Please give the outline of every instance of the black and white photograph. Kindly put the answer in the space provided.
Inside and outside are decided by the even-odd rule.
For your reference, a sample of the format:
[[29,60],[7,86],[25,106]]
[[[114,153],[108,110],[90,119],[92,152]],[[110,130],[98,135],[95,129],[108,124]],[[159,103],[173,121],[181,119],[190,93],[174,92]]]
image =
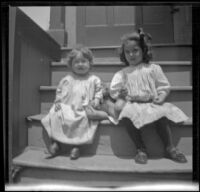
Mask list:
[[199,124],[195,123],[198,110],[194,110],[194,85],[198,85],[194,81],[194,65],[199,63],[198,56],[194,62],[193,44],[195,40],[193,34],[194,27],[193,4],[169,3],[155,3],[91,4],[86,2],[81,4],[30,4],[9,5],[7,15],[7,43],[3,39],[3,67],[2,74],[4,95],[3,99],[4,121],[3,125],[4,177],[5,191],[31,190],[42,191],[98,190],[119,191],[128,190],[137,191],[199,191],[199,185],[197,181],[199,152],[197,148],[199,140]]

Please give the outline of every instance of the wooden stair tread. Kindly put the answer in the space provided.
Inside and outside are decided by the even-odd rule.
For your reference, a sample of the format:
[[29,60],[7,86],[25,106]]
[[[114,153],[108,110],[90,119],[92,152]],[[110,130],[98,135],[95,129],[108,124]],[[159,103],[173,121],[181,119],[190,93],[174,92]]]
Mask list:
[[[178,43],[161,43],[159,44],[152,44],[152,47],[191,47],[192,45],[193,44],[185,43],[182,44]],[[120,45],[118,46],[112,45],[114,46],[110,45],[112,46],[90,46],[87,48],[92,49],[116,49],[120,47]],[[61,50],[70,50],[73,48],[71,47],[63,47],[65,46],[61,47]]]
[[[27,117],[27,120],[31,121],[34,120],[39,121],[47,114],[45,113],[40,113],[42,114],[38,114]],[[183,125],[192,125],[193,124],[193,120],[191,116],[188,120],[188,122],[187,120],[184,124],[183,122]],[[101,121],[101,124],[110,124],[112,123],[108,120],[105,120]]]
[[50,159],[46,159],[49,155],[45,153],[43,148],[32,147],[28,147],[23,153],[13,159],[13,163],[18,166],[45,168],[64,170],[78,171],[85,172],[91,171],[92,172],[105,172],[128,173],[181,173],[192,172],[192,156],[186,156],[188,162],[183,164],[174,162],[174,161],[165,158],[159,159],[149,159],[147,164],[144,165],[136,164],[132,157],[126,157],[120,158],[116,156],[106,155],[83,156],[78,159],[74,161],[70,160],[69,155],[63,156],[58,156],[54,158]]
[[[115,57],[109,57],[105,58],[94,58],[94,65],[97,66],[106,66],[110,65],[115,66],[124,66],[126,65],[122,63],[119,58]],[[150,62],[153,63],[158,64],[162,66],[162,65],[166,65],[171,66],[176,65],[180,66],[182,65],[191,66],[192,64],[192,62],[190,61],[154,61]],[[53,62],[52,61],[51,66],[56,67],[64,67],[66,66],[67,68],[64,58],[62,61],[58,62]]]
[[[41,119],[47,114],[45,113],[40,113],[42,114],[38,114],[27,117],[27,120],[30,121],[34,120],[37,121],[41,121]],[[100,122],[102,123],[100,124],[111,124],[109,120],[104,120]]]
[[[172,86],[171,89],[171,91],[192,91],[192,86]],[[57,87],[58,86],[53,86],[49,85],[51,86],[40,86],[40,91],[55,91]]]

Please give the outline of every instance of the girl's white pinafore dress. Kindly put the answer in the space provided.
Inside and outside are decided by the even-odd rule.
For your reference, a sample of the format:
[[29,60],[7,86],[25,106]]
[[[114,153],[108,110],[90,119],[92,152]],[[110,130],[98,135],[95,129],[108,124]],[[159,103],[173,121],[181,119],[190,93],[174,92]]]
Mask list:
[[128,101],[122,110],[119,116],[118,121],[125,117],[130,119],[134,123],[135,127],[139,129],[145,125],[153,122],[163,117],[167,117],[170,120],[176,123],[180,123],[188,120],[188,116],[181,110],[173,104],[166,102],[165,101],[162,105],[154,104],[151,100],[156,97],[160,94],[169,94],[170,90],[170,84],[168,80],[163,72],[161,68],[158,64],[151,63],[149,64],[140,64],[137,66],[130,66],[126,67],[114,75],[110,85],[110,91],[111,97],[115,99],[118,98],[121,87],[124,86],[128,89],[128,95],[133,96],[138,98],[143,102],[132,102]]
[[88,105],[90,101],[96,98],[102,99],[102,92],[101,81],[98,77],[94,75],[90,75],[87,77],[78,77],[70,73],[61,80],[57,88],[56,93],[56,102],[58,99],[61,103],[61,110],[55,111],[55,105],[52,106],[49,112],[41,121],[49,136],[51,138],[62,143],[75,145],[90,144],[93,142],[94,137],[99,121],[89,120],[83,107]]

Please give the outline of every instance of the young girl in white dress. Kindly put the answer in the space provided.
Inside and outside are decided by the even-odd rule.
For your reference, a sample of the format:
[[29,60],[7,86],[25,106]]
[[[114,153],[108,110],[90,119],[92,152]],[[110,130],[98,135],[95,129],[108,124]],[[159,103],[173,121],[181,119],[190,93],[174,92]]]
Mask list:
[[170,91],[170,84],[159,65],[149,62],[152,58],[150,43],[151,37],[150,35],[143,32],[141,28],[137,31],[123,36],[122,40],[122,44],[120,48],[120,60],[126,64],[127,66],[114,75],[110,85],[110,94],[112,98],[116,100],[116,108],[119,112],[119,116],[118,119],[121,124],[125,126],[130,136],[136,145],[137,151],[134,162],[143,164],[147,163],[148,158],[144,143],[141,136],[141,128],[148,128],[151,123],[156,124],[156,129],[161,138],[164,143],[166,152],[166,157],[178,162],[183,163],[187,161],[183,153],[180,152],[174,145],[172,139],[172,134],[168,122],[171,121],[175,123],[180,123],[186,121],[188,118],[179,108],[172,104],[165,101]]
[[80,146],[84,144],[92,144],[98,124],[100,120],[107,119],[109,118],[106,112],[98,110],[100,108],[100,104],[103,97],[103,93],[102,84],[100,78],[90,73],[91,66],[93,62],[93,56],[91,51],[87,47],[79,46],[77,48],[72,50],[69,54],[67,58],[67,62],[71,70],[60,82],[57,88],[56,93],[56,97],[54,103],[49,112],[41,121],[45,129],[44,136],[48,134],[48,136],[50,139],[50,143],[46,142],[47,148],[52,157],[58,155],[60,147],[60,143],[72,145],[72,149],[70,155],[70,159],[77,159],[80,155]]

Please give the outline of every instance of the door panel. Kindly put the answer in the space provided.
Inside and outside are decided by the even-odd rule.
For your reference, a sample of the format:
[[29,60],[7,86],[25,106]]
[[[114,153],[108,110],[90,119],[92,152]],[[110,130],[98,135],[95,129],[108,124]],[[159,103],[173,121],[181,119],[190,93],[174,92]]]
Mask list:
[[103,6],[96,7],[92,6],[90,7],[86,7],[85,10],[85,20],[86,18],[85,25],[87,27],[91,27],[106,26],[108,25],[107,20],[107,11],[106,7],[101,7]]
[[191,44],[192,42],[192,7],[190,6],[175,6],[174,8],[175,10],[173,14],[174,14],[174,38],[176,43],[187,43]]
[[162,24],[165,19],[164,15],[168,13],[164,13],[163,15],[163,11],[167,12],[166,11],[166,9],[163,9],[163,5],[162,7],[160,6],[144,6],[142,7],[143,15],[143,24],[146,25],[144,24],[149,25],[147,24],[152,25],[150,24],[154,25],[158,25]]
[[114,13],[114,18],[113,16],[114,20],[113,22],[115,26],[125,25],[129,25],[131,26],[136,24],[135,13],[135,7],[131,6],[115,6],[113,7]]
[[132,6],[93,6],[83,7],[79,6],[77,9],[77,43],[82,43],[88,46],[99,46],[120,45],[120,38],[124,33],[128,33],[134,30],[136,23],[136,19],[137,19],[135,15],[136,11],[135,10],[136,8]]
[[141,25],[145,31],[151,34],[152,36],[152,42],[155,43],[173,43],[174,40],[173,35],[173,16],[171,13],[171,8],[168,6],[142,6],[141,9]]
[[169,6],[77,6],[77,43],[82,43],[88,46],[111,46],[120,44],[120,39],[123,34],[132,32],[135,29],[142,26],[146,32],[150,32],[153,37],[153,43],[166,43],[173,42],[173,38],[172,17]]

